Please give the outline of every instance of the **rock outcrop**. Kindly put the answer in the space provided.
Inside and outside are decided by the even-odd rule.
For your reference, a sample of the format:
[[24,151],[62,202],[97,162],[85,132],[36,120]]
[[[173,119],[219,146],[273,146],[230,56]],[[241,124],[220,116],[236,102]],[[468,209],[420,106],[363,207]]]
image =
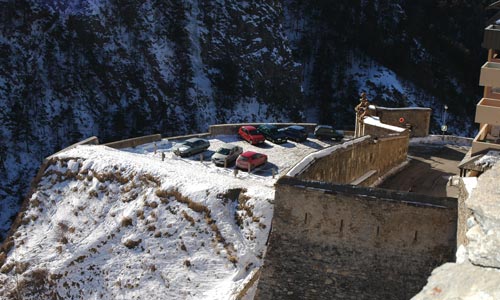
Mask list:
[[457,254],[457,263],[447,263],[434,270],[427,284],[419,294],[415,296],[412,300],[425,300],[438,299],[442,300],[477,299],[491,300],[500,299],[500,183],[500,164],[498,163],[479,177],[477,185],[465,203],[466,208],[470,211],[471,215],[465,224],[467,230],[466,235],[466,245],[460,245]]

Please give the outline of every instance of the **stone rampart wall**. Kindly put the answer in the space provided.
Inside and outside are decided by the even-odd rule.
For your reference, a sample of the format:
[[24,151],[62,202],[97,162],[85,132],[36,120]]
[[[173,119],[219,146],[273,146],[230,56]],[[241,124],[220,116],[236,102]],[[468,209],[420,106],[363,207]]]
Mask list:
[[154,134],[152,135],[144,136],[133,138],[117,141],[104,144],[103,145],[113,148],[118,149],[133,147],[147,143],[149,143],[161,140],[162,138],[160,134]]
[[405,135],[391,137],[363,139],[358,142],[352,143],[349,146],[341,147],[327,156],[319,159],[297,176],[302,179],[319,181],[342,184],[349,184],[371,171],[372,175],[360,184],[365,186],[369,186],[391,169],[406,161],[408,148],[408,136]]
[[332,299],[409,299],[421,289],[435,266],[454,259],[456,236],[456,200],[448,198],[442,199],[408,193],[377,189],[304,181],[286,176],[276,183],[275,210],[269,244],[255,299]]
[[[209,128],[209,132],[211,136],[222,135],[230,135],[237,134],[239,127],[246,125],[251,125],[257,127],[263,123],[242,123],[238,124],[225,124],[211,125]],[[313,133],[314,129],[317,124],[313,123],[269,123],[275,125],[279,128],[281,128],[293,125],[298,125],[304,127],[308,133]]]
[[429,134],[431,114],[432,114],[432,109],[428,108],[394,108],[376,107],[376,113],[382,123],[399,127],[406,128],[411,127],[410,137],[423,137]]

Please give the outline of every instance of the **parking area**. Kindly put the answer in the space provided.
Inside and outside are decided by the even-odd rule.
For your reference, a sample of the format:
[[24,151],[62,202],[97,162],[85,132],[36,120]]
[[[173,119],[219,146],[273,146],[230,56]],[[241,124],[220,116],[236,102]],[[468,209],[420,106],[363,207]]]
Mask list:
[[[155,155],[160,159],[163,153],[165,159],[185,160],[191,163],[202,163],[206,166],[212,168],[217,168],[219,172],[224,172],[234,174],[234,163],[226,168],[214,165],[211,161],[212,156],[223,143],[230,143],[242,147],[244,151],[252,151],[266,154],[268,157],[268,163],[251,171],[252,176],[272,177],[274,175],[280,175],[285,173],[305,156],[318,150],[337,144],[342,143],[342,141],[326,140],[319,140],[311,136],[305,141],[300,143],[291,141],[281,144],[275,144],[268,141],[259,145],[252,145],[245,141],[240,139],[237,135],[226,135],[208,138],[210,146],[207,150],[202,153],[185,158],[181,158],[175,155],[171,150],[175,145],[182,141],[170,141],[167,139],[154,143],[147,144],[132,148],[121,149],[130,152],[139,153],[147,155]],[[246,171],[240,170],[238,172],[246,173]]]

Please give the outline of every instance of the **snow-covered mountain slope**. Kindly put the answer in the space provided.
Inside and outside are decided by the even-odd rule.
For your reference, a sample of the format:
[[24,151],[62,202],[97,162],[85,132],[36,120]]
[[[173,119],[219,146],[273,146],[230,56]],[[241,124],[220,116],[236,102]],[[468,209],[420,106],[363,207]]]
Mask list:
[[0,6],[0,242],[8,229],[38,167],[43,158],[79,140],[95,135],[103,142],[156,133],[168,136],[204,131],[209,124],[230,122],[301,121],[330,123],[345,129],[353,128],[352,120],[360,91],[366,89],[373,103],[379,105],[426,105],[434,109],[431,131],[439,131],[444,104],[448,104],[448,127],[451,133],[469,135],[474,131],[472,111],[480,93],[477,84],[479,68],[487,55],[480,50],[484,16],[482,0],[446,2],[440,1],[310,1],[288,0],[284,1],[188,0],[118,1],[114,0],[62,1],[3,0]]
[[56,156],[47,170],[30,200],[21,225],[16,232],[12,248],[0,270],[0,298],[49,299],[231,299],[252,276],[255,269],[261,265],[273,210],[271,203],[274,196],[273,178],[247,174],[237,177],[221,168],[205,165],[195,160],[170,158],[170,152],[164,162],[159,155],[121,151],[102,146],[81,146]]
[[0,242],[8,228],[33,176],[43,158],[83,138],[95,135],[103,142],[159,132],[165,136],[205,131],[210,124],[226,122],[299,120],[301,99],[300,88],[299,65],[293,62],[281,25],[281,7],[279,3],[264,1],[204,1],[200,0],[180,1],[53,1],[9,0],[0,3]]

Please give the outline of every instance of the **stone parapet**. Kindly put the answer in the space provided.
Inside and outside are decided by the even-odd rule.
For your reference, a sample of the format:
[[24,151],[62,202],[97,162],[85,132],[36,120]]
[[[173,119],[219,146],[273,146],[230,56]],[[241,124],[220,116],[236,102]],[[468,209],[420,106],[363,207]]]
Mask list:
[[104,145],[112,148],[119,149],[132,147],[136,147],[136,146],[161,140],[161,138],[162,138],[160,134],[156,134],[152,135],[138,137],[107,143],[102,145]]
[[[372,174],[360,183],[361,185],[368,186],[374,183],[380,177],[390,170],[406,161],[408,148],[408,135],[397,135],[378,138],[374,138],[367,136],[359,138],[331,148],[333,150],[326,155],[319,157],[313,159],[296,177],[307,180],[313,180],[341,184],[350,184],[366,174]],[[325,152],[330,150],[328,148],[319,152]],[[299,161],[299,165],[303,163]]]
[[281,128],[294,125],[298,125],[304,127],[308,133],[314,133],[314,128],[318,125],[314,123],[241,123],[237,124],[225,124],[211,125],[209,129],[210,136],[225,135],[230,135],[237,134],[239,128],[245,125],[249,125],[257,127],[263,124],[271,124]]

